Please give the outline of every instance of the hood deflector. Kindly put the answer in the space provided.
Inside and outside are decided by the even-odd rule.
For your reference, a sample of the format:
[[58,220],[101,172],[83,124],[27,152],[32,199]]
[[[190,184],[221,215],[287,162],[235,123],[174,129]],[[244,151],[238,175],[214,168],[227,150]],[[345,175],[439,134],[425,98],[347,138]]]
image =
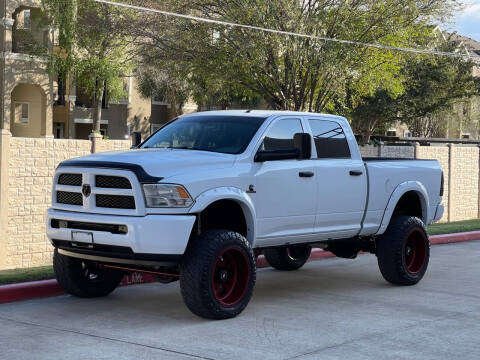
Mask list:
[[109,169],[128,170],[134,172],[138,179],[140,183],[156,183],[162,180],[164,177],[158,177],[152,176],[145,171],[140,165],[130,163],[118,162],[97,161],[79,160],[68,160],[60,163],[57,168],[64,167],[75,167],[96,168]]

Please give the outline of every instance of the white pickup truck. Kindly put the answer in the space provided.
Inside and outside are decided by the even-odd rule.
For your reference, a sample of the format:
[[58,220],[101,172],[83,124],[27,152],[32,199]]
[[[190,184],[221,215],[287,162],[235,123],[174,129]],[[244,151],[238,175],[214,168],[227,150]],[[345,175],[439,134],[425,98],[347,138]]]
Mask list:
[[375,253],[383,277],[393,284],[414,285],[423,277],[429,262],[429,241],[425,226],[442,218],[443,173],[438,161],[394,159],[362,159],[356,140],[346,119],[336,116],[308,113],[263,111],[217,111],[182,116],[168,123],[133,150],[96,154],[63,162],[58,167],[54,178],[52,207],[48,210],[47,233],[54,247],[54,268],[58,282],[68,293],[81,297],[105,296],[117,287],[125,273],[139,271],[157,274],[160,280],[179,279],[183,299],[191,312],[206,318],[221,319],[234,317],[246,307],[252,295],[256,277],[256,256],[263,253],[270,265],[279,270],[296,270],[306,262],[313,247],[322,248],[340,257],[353,258],[361,251]]

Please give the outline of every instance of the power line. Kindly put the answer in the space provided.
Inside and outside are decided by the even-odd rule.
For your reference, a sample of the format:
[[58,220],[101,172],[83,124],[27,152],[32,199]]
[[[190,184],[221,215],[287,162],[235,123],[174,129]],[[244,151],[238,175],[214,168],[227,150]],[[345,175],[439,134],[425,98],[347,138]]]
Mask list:
[[[305,38],[327,42],[333,42],[350,45],[366,47],[385,50],[404,52],[418,54],[433,55],[468,59],[473,60],[469,55],[456,53],[433,50],[398,47],[393,46],[367,43],[340,39],[323,37],[308,34],[277,30],[256,26],[241,24],[189,15],[149,8],[122,3],[106,0],[94,0],[95,2],[109,5],[122,7],[145,12],[149,12],[158,14],[201,22],[220,25],[228,27],[234,27],[270,33]],[[475,60],[475,62],[480,62],[480,60]]]

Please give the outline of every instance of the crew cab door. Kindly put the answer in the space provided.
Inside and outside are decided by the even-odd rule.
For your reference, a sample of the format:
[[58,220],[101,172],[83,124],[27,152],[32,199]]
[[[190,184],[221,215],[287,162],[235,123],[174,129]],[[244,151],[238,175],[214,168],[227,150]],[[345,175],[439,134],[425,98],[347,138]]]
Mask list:
[[318,202],[316,213],[315,228],[319,240],[353,237],[359,233],[366,205],[367,189],[367,174],[354,137],[348,125],[342,123],[335,119],[307,118],[307,125],[310,129],[315,145],[312,151],[314,159],[310,160],[316,171],[317,194]]
[[[302,242],[302,235],[313,234],[316,212],[317,186],[315,178],[315,168],[311,160],[286,159],[254,163],[254,168],[255,193],[252,197],[255,205],[257,218],[257,238],[256,245],[263,246],[281,244],[288,242]],[[294,134],[304,132],[301,118],[289,117],[274,120],[267,129],[260,145],[257,150],[289,150],[294,148]]]

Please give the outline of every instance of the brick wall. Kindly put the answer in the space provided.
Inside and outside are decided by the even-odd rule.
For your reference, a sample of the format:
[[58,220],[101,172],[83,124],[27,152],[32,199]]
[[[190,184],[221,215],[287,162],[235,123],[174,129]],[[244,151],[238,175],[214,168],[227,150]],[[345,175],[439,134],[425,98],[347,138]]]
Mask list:
[[84,140],[73,140],[21,138],[13,137],[10,141],[10,150],[8,174],[9,181],[8,188],[8,208],[7,251],[6,268],[30,267],[50,264],[52,248],[45,234],[45,213],[51,202],[51,195],[52,179],[56,167],[58,163],[69,158],[90,154],[90,141]]
[[480,167],[479,158],[479,147],[475,146],[438,144],[430,146],[399,146],[383,145],[376,147],[372,145],[362,146],[361,149],[362,156],[377,157],[379,153],[381,157],[431,159],[435,159],[439,161],[444,172],[444,194],[442,202],[446,208],[441,222],[468,220],[480,217],[480,210],[479,205],[480,197],[479,188],[480,184],[479,171]]
[[[52,181],[55,169],[60,162],[75,157],[89,155],[91,150],[91,142],[87,140],[41,139],[10,137],[9,142],[8,167],[1,167],[8,172],[8,206],[6,239],[2,240],[6,247],[6,260],[0,268],[24,268],[51,264],[52,248],[45,234],[45,217],[46,209],[51,205],[51,195]],[[99,152],[114,150],[127,150],[131,145],[130,140],[101,140],[99,146]]]
[[366,145],[364,146],[360,146],[360,152],[362,157],[378,157],[380,149],[378,146],[370,145]]
[[[90,154],[92,143],[88,140],[73,140],[18,138],[2,132],[0,138],[0,209],[4,209],[0,214],[0,269],[33,267],[51,263],[52,248],[45,234],[45,213],[51,201],[52,180],[56,166],[63,160]],[[361,147],[362,156],[374,157],[380,155],[386,157],[400,157],[411,158],[415,155],[421,159],[436,159],[440,161],[445,175],[445,191],[443,201],[446,209],[443,221],[453,221],[477,218],[479,214],[479,148],[463,146],[420,146],[387,146],[380,148],[372,146]],[[130,140],[101,140],[98,146],[99,151],[124,150],[130,148]]]
[[450,221],[457,221],[477,218],[479,214],[478,211],[479,171],[479,147],[469,147],[453,146],[451,154],[451,160],[450,179],[451,183],[450,190],[451,199],[450,208]]
[[104,140],[100,142],[99,151],[100,152],[111,151],[115,151],[128,150],[132,146],[132,142],[129,140]]
[[414,146],[396,146],[386,145],[388,146],[383,145],[379,146],[369,145],[360,146],[360,150],[362,157],[375,157],[398,158],[414,158],[415,150]]
[[444,215],[440,222],[448,222],[449,204],[449,187],[450,183],[449,172],[449,146],[417,146],[417,151],[416,149],[418,159],[435,159],[439,161],[441,165],[444,172],[444,195],[441,203],[445,206]]
[[414,146],[382,146],[381,149],[380,153],[380,157],[391,158],[400,158],[413,159],[414,157]]

